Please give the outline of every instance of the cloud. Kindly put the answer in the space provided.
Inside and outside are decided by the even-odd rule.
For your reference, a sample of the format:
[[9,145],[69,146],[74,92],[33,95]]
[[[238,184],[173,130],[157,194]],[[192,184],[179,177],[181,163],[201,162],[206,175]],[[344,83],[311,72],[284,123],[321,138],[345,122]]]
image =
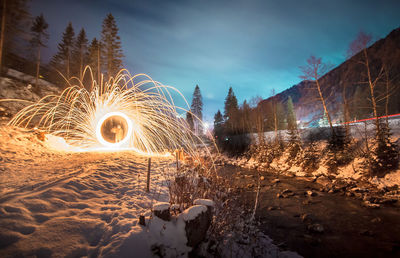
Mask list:
[[336,64],[344,61],[344,54],[350,41],[354,38],[359,30],[363,29],[379,37],[383,37],[400,24],[400,17],[397,12],[400,8],[400,1],[349,1],[345,0],[331,1],[304,0],[300,1],[243,1],[204,1],[186,0],[174,1],[150,0],[146,1],[110,0],[91,1],[87,0],[55,1],[38,0],[33,3],[36,7],[36,12],[40,11],[49,16],[52,41],[54,52],[57,41],[70,18],[76,28],[85,27],[91,37],[99,35],[102,20],[108,12],[113,12],[120,30],[126,65],[133,73],[146,73],[158,81],[177,87],[190,100],[196,83],[200,86],[204,97],[205,113],[211,117],[219,109],[223,108],[223,102],[229,87],[232,86],[240,102],[257,94],[267,98],[274,87],[277,93],[300,81],[298,67],[304,64],[309,55],[314,54]]

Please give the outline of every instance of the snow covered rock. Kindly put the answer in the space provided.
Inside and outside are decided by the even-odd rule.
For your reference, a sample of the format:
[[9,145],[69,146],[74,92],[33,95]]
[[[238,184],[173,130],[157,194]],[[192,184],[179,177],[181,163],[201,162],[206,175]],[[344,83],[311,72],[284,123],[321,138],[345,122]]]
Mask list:
[[294,196],[295,194],[292,190],[288,189],[283,190],[282,192],[277,194],[277,198],[288,198]]
[[171,219],[170,208],[170,204],[166,202],[157,202],[157,203],[153,205],[153,212],[155,216],[165,221],[170,221]]
[[180,216],[185,222],[185,229],[187,240],[187,246],[194,247],[198,245],[205,237],[208,229],[211,223],[212,215],[210,210],[204,205],[195,205],[183,211],[183,212]]
[[213,201],[209,199],[198,199],[194,200],[194,205],[203,205],[209,207],[214,207],[215,204],[214,201]]
[[317,196],[317,193],[313,191],[309,190],[306,192],[306,195],[311,196]]
[[271,183],[276,184],[280,182],[280,179],[275,179],[271,181],[273,182]]
[[312,224],[308,226],[308,230],[311,232],[316,233],[323,233],[324,231],[324,227],[320,224]]
[[370,201],[364,201],[363,204],[363,206],[367,208],[376,209],[380,208],[380,204],[371,203]]

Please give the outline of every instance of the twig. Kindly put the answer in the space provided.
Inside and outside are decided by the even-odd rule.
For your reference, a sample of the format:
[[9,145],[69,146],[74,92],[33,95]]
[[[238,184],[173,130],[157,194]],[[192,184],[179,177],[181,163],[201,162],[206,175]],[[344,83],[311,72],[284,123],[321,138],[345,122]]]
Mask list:
[[250,220],[253,221],[254,221],[255,217],[256,210],[258,205],[258,201],[260,192],[261,185],[260,187],[260,172],[258,172],[258,187],[256,197],[255,203],[252,215]]

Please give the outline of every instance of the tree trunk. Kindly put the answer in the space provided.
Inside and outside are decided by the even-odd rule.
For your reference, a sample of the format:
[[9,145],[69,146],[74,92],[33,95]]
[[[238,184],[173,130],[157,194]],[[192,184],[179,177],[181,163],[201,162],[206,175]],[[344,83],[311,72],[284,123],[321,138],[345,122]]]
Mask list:
[[38,46],[37,60],[36,65],[36,78],[35,85],[38,86],[39,73],[40,69],[40,54],[41,56],[40,49],[40,43]]
[[83,58],[82,49],[80,49],[80,61],[79,70],[80,68],[79,72],[79,76],[81,81],[83,80]]
[[260,145],[264,143],[264,135],[263,120],[263,116],[261,110],[257,110],[256,119],[256,127],[258,135]]
[[276,100],[274,100],[273,102],[273,106],[274,122],[274,127],[275,137],[275,141],[278,141],[278,131],[277,116],[277,107]]
[[325,113],[326,113],[329,124],[333,138],[334,137],[336,136],[333,126],[331,118],[326,105],[324,97],[323,97],[319,82],[316,76],[316,83],[317,87],[321,102],[322,102]]
[[350,119],[349,108],[348,101],[346,95],[346,86],[344,83],[343,88],[342,94],[343,102],[343,116],[345,128],[346,137],[349,137],[350,135],[350,130],[349,125],[348,123]]
[[366,48],[365,47],[363,51],[365,60],[365,64],[367,71],[368,78],[368,82],[370,89],[371,99],[373,110],[376,126],[376,130],[377,136],[380,135],[381,132],[378,118],[376,101],[375,99],[374,88],[375,86],[373,82],[372,81],[369,65],[369,62]]
[[70,77],[69,72],[70,74],[70,55],[69,50],[67,54],[66,67],[66,77],[69,82]]
[[3,50],[4,44],[5,32],[6,14],[6,1],[8,0],[3,0],[3,5],[1,29],[0,44],[0,75],[2,74],[3,68],[3,61],[2,63],[3,57]]
[[388,109],[389,103],[389,87],[390,89],[389,85],[390,83],[388,70],[385,67],[386,90],[386,95],[385,108],[386,120],[386,124],[388,128],[389,126],[388,116],[389,114],[389,107]]
[[97,63],[97,69],[98,85],[100,85],[101,81],[101,74],[100,59],[100,53],[101,49],[100,42],[98,46]]
[[112,65],[112,58],[111,54],[110,54],[112,50],[108,49],[108,54],[107,52],[108,57],[107,64],[107,79],[110,79],[111,75]]

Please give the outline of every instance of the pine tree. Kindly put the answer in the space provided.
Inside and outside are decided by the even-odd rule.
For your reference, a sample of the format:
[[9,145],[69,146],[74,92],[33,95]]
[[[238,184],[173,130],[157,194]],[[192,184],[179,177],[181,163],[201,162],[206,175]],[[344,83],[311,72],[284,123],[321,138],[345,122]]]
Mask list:
[[273,131],[275,127],[274,114],[274,110],[272,101],[268,100],[270,101],[266,101],[263,105],[263,110],[262,110],[266,119],[265,127],[266,131]]
[[289,153],[288,162],[292,162],[293,159],[295,159],[301,149],[301,142],[297,126],[297,121],[294,109],[292,98],[289,96],[287,103],[287,128],[289,136]]
[[260,105],[262,98],[259,96],[257,96],[250,99],[251,112],[250,115],[250,122],[251,132],[256,132],[258,136],[258,142],[260,145],[264,144],[265,137],[264,136],[264,130],[265,126],[264,119],[264,113],[262,109],[262,105]]
[[106,17],[103,22],[101,36],[101,50],[102,62],[101,62],[105,69],[107,77],[109,78],[116,75],[117,72],[122,68],[123,64],[122,60],[123,56],[120,38],[118,35],[118,28],[115,20],[112,14],[110,12]]
[[95,38],[94,37],[88,49],[88,63],[92,70],[94,78],[95,79],[97,80],[97,83],[100,83],[101,78],[101,45],[99,41]]
[[232,115],[232,113],[237,111],[238,107],[238,104],[237,99],[233,91],[232,87],[230,87],[228,91],[228,94],[226,98],[225,97],[224,110],[224,119],[226,120],[230,119],[230,115]]
[[273,88],[272,93],[272,104],[273,120],[273,124],[275,135],[275,141],[278,141],[278,131],[279,127],[278,118],[279,120],[278,111],[278,105],[279,101],[278,98],[275,93],[275,91]]
[[43,14],[40,14],[42,15],[36,17],[31,27],[32,37],[30,41],[31,45],[32,48],[36,50],[36,61],[36,78],[35,83],[36,87],[38,85],[38,81],[40,69],[41,57],[41,48],[43,47],[47,47],[46,44],[47,39],[48,40],[49,36],[47,33],[48,25],[44,18]]
[[289,131],[296,130],[297,130],[297,121],[296,116],[294,110],[293,102],[291,96],[289,96],[287,103],[287,127]]
[[71,22],[69,22],[63,34],[62,40],[58,45],[58,52],[53,58],[51,62],[54,66],[57,69],[62,72],[63,75],[68,79],[70,79],[71,73],[71,67],[72,53],[74,45],[74,37],[75,35],[73,27]]
[[225,98],[224,109],[224,117],[226,125],[227,133],[230,134],[235,134],[237,129],[238,119],[238,110],[239,112],[238,102],[236,97],[233,91],[232,87],[230,87],[228,93],[227,97]]
[[284,130],[285,128],[285,119],[286,121],[285,116],[286,118],[285,109],[283,103],[280,101],[279,100],[276,104],[277,122],[277,129],[280,130]]
[[191,131],[194,131],[194,122],[192,113],[189,110],[186,114],[186,121],[188,124]]
[[11,53],[16,53],[21,48],[20,43],[25,41],[20,40],[23,36],[23,35],[27,34],[26,29],[29,25],[28,24],[30,16],[28,9],[27,0],[1,0],[1,8],[0,12],[1,16],[1,22],[0,49],[0,74],[2,73],[4,64],[7,64],[8,56]]
[[214,129],[222,126],[224,122],[223,116],[222,115],[220,111],[221,110],[218,110],[214,117]]
[[375,175],[381,177],[385,176],[387,172],[393,171],[398,168],[399,164],[399,154],[397,150],[398,147],[396,143],[391,141],[390,137],[391,135],[390,129],[387,123],[383,122],[384,121],[379,121],[381,130],[378,132],[381,134],[376,135],[376,146],[373,152],[373,155],[371,163],[371,169],[372,175]]
[[250,121],[250,114],[251,110],[250,106],[245,99],[240,109],[240,123],[241,121],[240,127],[240,131],[243,133],[249,133],[251,128]]
[[224,121],[223,116],[220,111],[219,109],[216,114],[214,116],[214,131],[213,129],[214,136],[219,146],[220,146],[223,140],[224,130]]
[[82,28],[79,33],[76,39],[74,50],[74,62],[77,64],[76,67],[78,70],[78,74],[80,79],[82,80],[84,67],[87,65],[88,61],[88,41],[85,30]]
[[195,133],[197,134],[201,134],[202,132],[201,121],[202,123],[202,112],[203,106],[202,97],[199,86],[197,84],[196,86],[193,95],[193,97],[191,107],[191,111],[195,117],[193,118]]
[[301,168],[307,172],[311,172],[316,170],[319,166],[321,155],[318,151],[317,141],[311,141],[308,146],[307,146],[303,152],[303,156],[301,160]]

